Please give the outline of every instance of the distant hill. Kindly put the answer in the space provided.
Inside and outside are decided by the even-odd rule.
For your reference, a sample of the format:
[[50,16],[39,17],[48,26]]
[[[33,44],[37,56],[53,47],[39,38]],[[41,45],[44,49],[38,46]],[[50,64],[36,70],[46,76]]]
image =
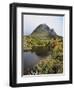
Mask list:
[[54,30],[55,29],[49,29],[51,28],[47,25],[45,24],[41,24],[38,26],[37,27],[31,34],[32,36],[41,37],[54,37],[58,36]]

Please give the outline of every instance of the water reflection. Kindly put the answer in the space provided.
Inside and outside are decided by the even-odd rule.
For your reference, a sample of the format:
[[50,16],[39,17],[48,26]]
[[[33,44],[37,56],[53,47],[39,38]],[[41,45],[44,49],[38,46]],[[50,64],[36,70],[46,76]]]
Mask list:
[[22,73],[25,74],[26,74],[29,68],[29,70],[32,69],[32,67],[38,63],[40,62],[38,61],[42,60],[40,59],[49,55],[49,47],[41,46],[33,46],[32,50],[31,51],[27,51],[23,52],[23,56],[22,67]]

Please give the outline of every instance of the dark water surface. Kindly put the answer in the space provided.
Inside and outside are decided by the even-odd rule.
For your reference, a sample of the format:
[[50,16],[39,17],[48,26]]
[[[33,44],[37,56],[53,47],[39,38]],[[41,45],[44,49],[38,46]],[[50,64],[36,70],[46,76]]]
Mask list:
[[40,61],[40,57],[34,52],[29,52],[31,51],[27,52],[23,52],[22,61],[22,71],[24,74],[24,70],[28,69],[26,68],[31,68]]

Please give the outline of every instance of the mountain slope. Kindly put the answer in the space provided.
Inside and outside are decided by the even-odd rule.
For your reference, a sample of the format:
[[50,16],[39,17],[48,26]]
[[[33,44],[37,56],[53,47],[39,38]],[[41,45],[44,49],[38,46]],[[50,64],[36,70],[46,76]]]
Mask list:
[[56,37],[57,36],[56,32],[52,29],[49,28],[48,25],[44,24],[40,24],[31,34],[32,36],[41,37]]

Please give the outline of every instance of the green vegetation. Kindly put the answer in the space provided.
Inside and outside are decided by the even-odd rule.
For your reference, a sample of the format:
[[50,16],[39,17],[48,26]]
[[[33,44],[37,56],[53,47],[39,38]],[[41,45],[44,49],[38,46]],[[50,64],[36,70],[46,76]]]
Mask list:
[[30,74],[32,75],[45,74],[50,74],[59,73],[63,73],[63,41],[62,37],[58,37],[58,36],[55,38],[49,38],[51,37],[45,38],[43,39],[32,36],[24,36],[23,39],[23,50],[25,51],[30,50],[31,52],[35,52],[37,55],[41,57],[40,62],[32,67],[32,68],[29,69],[29,67],[26,71],[27,73],[25,74],[29,74],[28,75]]
[[29,51],[31,52],[35,52],[38,57],[39,55],[40,59],[39,63],[38,63],[31,68],[28,67],[24,72],[24,74],[31,75],[46,74],[62,73],[63,73],[63,37],[57,35],[55,31],[53,30],[55,29],[50,29],[48,25],[44,24],[40,24],[31,34],[27,36],[23,36],[23,51],[25,52]]
[[32,68],[31,73],[32,74],[36,74],[34,75],[39,74],[49,74],[62,73],[63,71],[63,66],[62,68],[63,63],[58,60],[50,59],[49,61],[49,57],[48,59],[40,61],[39,64],[38,64]]

